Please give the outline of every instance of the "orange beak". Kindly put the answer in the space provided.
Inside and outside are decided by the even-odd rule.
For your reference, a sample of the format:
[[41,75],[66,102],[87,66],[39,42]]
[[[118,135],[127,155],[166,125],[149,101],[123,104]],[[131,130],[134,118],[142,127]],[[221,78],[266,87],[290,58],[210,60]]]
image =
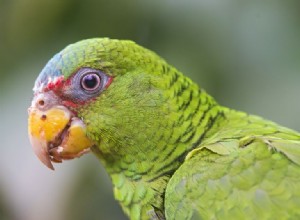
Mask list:
[[55,170],[51,162],[61,162],[66,159],[72,159],[80,156],[88,151],[93,146],[93,142],[86,136],[86,128],[84,123],[78,118],[73,116],[73,115],[65,106],[58,105],[44,111],[34,107],[30,107],[28,110],[29,114],[28,123],[28,131],[31,144],[35,153],[42,163],[43,163],[50,169]]

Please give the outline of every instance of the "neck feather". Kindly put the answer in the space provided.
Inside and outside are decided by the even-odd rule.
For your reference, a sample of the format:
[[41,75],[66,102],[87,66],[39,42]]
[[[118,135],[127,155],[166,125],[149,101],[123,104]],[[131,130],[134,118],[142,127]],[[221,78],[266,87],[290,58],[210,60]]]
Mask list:
[[[115,197],[121,204],[126,213],[133,219],[137,219],[150,214],[153,210],[157,212],[163,212],[164,201],[164,193],[168,180],[183,162],[187,154],[193,149],[197,148],[204,139],[214,131],[214,126],[216,121],[223,117],[221,107],[203,90],[175,69],[168,66],[163,66],[161,71],[165,73],[163,82],[150,79],[151,84],[161,88],[162,93],[153,92],[150,88],[146,95],[136,98],[134,108],[130,108],[130,112],[128,112],[128,107],[130,100],[118,97],[118,102],[112,104],[113,108],[118,109],[113,113],[114,119],[102,121],[102,124],[109,123],[113,124],[111,129],[98,127],[101,131],[101,140],[97,139],[99,142],[99,146],[94,147],[93,151],[99,158],[106,168],[112,179],[114,186]],[[140,91],[131,91],[132,95],[139,96]],[[145,103],[138,106],[136,99]],[[142,84],[138,88],[145,86],[149,88],[149,84]],[[91,137],[96,137],[91,131]],[[127,96],[131,97],[130,90]],[[122,105],[120,100],[124,100]],[[114,97],[108,97],[114,100]],[[121,123],[117,122],[121,119]]]

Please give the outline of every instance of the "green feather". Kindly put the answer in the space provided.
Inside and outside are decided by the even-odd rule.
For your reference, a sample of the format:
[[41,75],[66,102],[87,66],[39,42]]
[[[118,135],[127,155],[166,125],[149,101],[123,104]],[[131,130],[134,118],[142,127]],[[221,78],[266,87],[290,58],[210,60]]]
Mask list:
[[167,219],[188,219],[193,217],[197,219],[298,219],[300,215],[299,207],[300,203],[300,170],[298,162],[300,158],[299,152],[300,146],[300,137],[298,133],[279,126],[271,122],[255,117],[240,113],[225,109],[226,118],[217,133],[208,138],[196,149],[190,152],[182,166],[173,175],[167,186],[165,204]]
[[130,41],[105,39],[86,40],[70,45],[60,53],[60,58],[51,64],[67,78],[83,66],[98,69],[114,78],[112,84],[93,101],[78,108],[77,112],[87,126],[87,135],[98,144],[92,149],[105,167],[113,182],[115,198],[119,201],[126,214],[132,219],[282,219],[300,219],[300,137],[298,133],[261,118],[228,109],[217,104],[215,100],[196,84],[154,53]]

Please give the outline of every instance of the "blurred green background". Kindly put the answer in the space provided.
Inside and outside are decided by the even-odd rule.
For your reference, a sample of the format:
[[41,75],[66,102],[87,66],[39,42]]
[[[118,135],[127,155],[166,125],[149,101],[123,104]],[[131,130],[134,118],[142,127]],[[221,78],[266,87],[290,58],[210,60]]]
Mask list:
[[30,105],[34,80],[48,60],[57,52],[67,45],[82,39],[94,37],[106,37],[132,40],[155,51],[176,67],[201,85],[222,104],[237,109],[260,115],[300,131],[300,104],[299,100],[300,88],[300,0],[254,0],[250,1],[236,0],[164,0],[143,1],[139,0],[118,1],[98,0],[0,0],[0,90],[1,105],[0,183],[0,219],[19,220],[43,220],[126,219],[117,203],[113,199],[111,183],[101,165],[93,155],[87,155],[77,160],[69,161],[57,166],[55,172],[48,170],[36,158],[31,149],[27,136],[27,107]]

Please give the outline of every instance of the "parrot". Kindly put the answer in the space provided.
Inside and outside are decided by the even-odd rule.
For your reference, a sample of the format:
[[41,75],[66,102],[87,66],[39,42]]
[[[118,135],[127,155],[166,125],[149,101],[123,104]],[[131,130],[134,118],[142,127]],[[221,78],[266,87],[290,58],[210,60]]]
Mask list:
[[300,219],[300,133],[257,116],[222,106],[202,88],[154,52],[143,47],[132,41],[106,38],[94,38],[82,40],[69,45],[50,59],[35,80],[31,105],[28,109],[28,136],[34,152],[42,163],[53,170],[53,164],[77,158],[89,152],[93,153],[100,161],[111,179],[114,196],[128,218],[133,220],[146,219],[268,219]]

